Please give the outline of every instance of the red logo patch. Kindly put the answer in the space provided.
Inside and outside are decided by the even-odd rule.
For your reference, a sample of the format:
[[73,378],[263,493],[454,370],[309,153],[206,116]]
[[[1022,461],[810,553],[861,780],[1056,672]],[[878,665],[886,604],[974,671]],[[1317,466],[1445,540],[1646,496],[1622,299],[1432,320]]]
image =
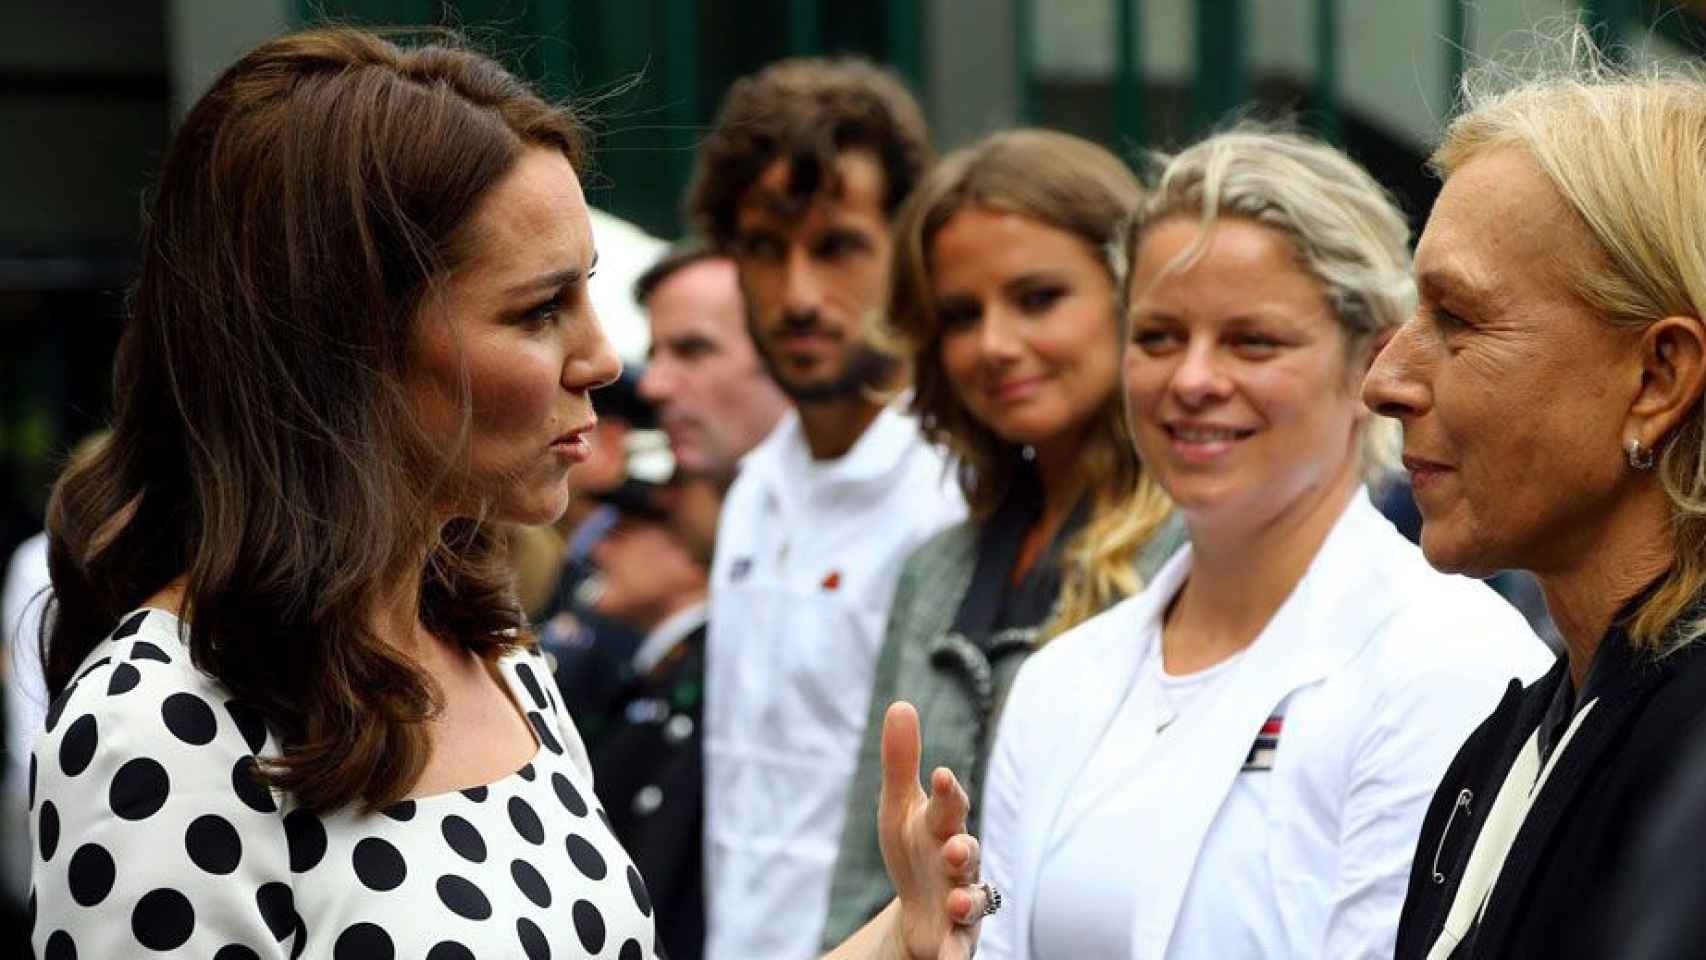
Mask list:
[[831,571],[821,582],[822,589],[829,591],[833,591],[839,588],[841,580],[841,576],[839,571]]

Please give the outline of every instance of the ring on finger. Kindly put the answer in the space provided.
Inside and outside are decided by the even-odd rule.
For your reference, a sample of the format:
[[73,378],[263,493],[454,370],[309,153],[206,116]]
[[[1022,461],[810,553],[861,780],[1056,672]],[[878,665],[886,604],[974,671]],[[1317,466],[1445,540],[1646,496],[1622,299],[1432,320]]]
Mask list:
[[976,885],[983,895],[983,901],[982,915],[986,917],[993,915],[999,911],[1003,904],[1003,897],[999,889],[989,882],[985,881]]

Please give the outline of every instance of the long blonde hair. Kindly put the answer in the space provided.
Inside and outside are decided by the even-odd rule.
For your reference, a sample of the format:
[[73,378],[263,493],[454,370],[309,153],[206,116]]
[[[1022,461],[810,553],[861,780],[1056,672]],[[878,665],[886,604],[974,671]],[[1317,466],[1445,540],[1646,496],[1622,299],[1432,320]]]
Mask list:
[[[1516,146],[1531,156],[1583,223],[1602,254],[1567,271],[1573,292],[1611,324],[1637,331],[1666,316],[1706,317],[1706,74],[1696,64],[1656,63],[1627,69],[1608,61],[1585,28],[1572,22],[1561,29],[1536,31],[1531,47],[1515,60],[1481,65],[1465,76],[1459,111],[1430,162],[1446,178],[1472,158],[1491,150]],[[1693,413],[1660,445],[1658,475],[1672,504],[1676,560],[1667,578],[1636,612],[1628,631],[1635,646],[1662,654],[1706,635],[1706,617],[1684,617],[1706,590],[1706,415],[1698,401]]]
[[[915,389],[912,405],[927,435],[959,455],[959,480],[974,518],[988,518],[1012,489],[1023,467],[1020,445],[1004,439],[975,418],[959,400],[941,364],[941,325],[932,291],[929,251],[936,235],[955,213],[971,207],[1018,214],[1078,236],[1097,252],[1117,290],[1123,288],[1123,263],[1109,254],[1123,222],[1143,196],[1134,174],[1114,155],[1089,141],[1054,131],[1027,129],[1000,132],[944,158],[918,187],[898,215],[886,333],[910,359]],[[1144,470],[1132,443],[1118,387],[1114,388],[1097,416],[1079,465],[1090,500],[1090,519],[1063,551],[1061,596],[1042,636],[1050,638],[1140,589],[1135,567],[1136,557],[1166,520],[1172,507],[1161,487]],[[1117,329],[1123,309],[1108,317],[1109,327]]]

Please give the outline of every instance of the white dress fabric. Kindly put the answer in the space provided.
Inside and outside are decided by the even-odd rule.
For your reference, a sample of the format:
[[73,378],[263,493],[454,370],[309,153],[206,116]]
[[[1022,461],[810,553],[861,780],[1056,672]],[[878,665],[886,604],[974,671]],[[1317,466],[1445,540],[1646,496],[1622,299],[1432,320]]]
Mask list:
[[705,711],[707,960],[799,960],[817,956],[828,909],[830,884],[890,605],[904,560],[928,537],[965,516],[965,507],[944,452],[924,441],[914,417],[903,414],[904,396],[880,413],[847,454],[833,461],[813,461],[796,413],[787,413],[772,434],[747,456],[724,504],[711,576]]
[[408,800],[367,816],[350,809],[317,816],[249,778],[257,757],[276,753],[278,741],[258,716],[193,666],[172,614],[147,608],[131,615],[90,655],[75,681],[53,704],[30,764],[33,864],[30,922],[34,955],[46,960],[163,956],[229,959],[303,957],[355,960],[506,958],[603,958],[645,960],[655,955],[651,908],[643,882],[607,826],[578,735],[557,701],[546,665],[534,651],[516,652],[500,662],[500,674],[535,731],[539,751],[521,770],[488,785]]
[[[1421,823],[1439,779],[1464,738],[1491,711],[1512,677],[1531,682],[1554,660],[1517,611],[1478,581],[1440,574],[1358,493],[1341,516],[1298,585],[1251,645],[1163,725],[1155,683],[1143,683],[1166,608],[1190,574],[1193,552],[1186,546],[1136,595],[1052,641],[1020,669],[1001,720],[984,786],[983,876],[1005,892],[1009,906],[984,925],[979,955],[987,960],[1090,956],[1139,960],[1388,960]],[[1049,911],[1071,909],[1086,929],[1072,931]]]

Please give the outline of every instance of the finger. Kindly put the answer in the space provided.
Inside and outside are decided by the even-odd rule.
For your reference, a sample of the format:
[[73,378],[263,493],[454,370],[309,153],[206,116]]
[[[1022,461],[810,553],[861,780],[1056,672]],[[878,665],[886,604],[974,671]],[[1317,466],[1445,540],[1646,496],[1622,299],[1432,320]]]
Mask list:
[[981,846],[976,838],[968,834],[961,834],[949,839],[943,846],[943,856],[948,868],[949,879],[956,884],[969,884],[977,882],[979,878],[981,855]]
[[926,812],[928,828],[933,836],[941,841],[958,834],[964,832],[970,807],[969,797],[948,768],[937,768],[933,773],[931,782],[932,792]]
[[912,704],[897,700],[885,713],[882,737],[882,782],[879,817],[884,819],[904,817],[906,811],[920,799],[919,770],[921,743],[917,714]]
[[948,916],[957,924],[963,926],[972,924],[981,917],[980,899],[982,894],[981,888],[962,886],[950,890],[947,899]]

